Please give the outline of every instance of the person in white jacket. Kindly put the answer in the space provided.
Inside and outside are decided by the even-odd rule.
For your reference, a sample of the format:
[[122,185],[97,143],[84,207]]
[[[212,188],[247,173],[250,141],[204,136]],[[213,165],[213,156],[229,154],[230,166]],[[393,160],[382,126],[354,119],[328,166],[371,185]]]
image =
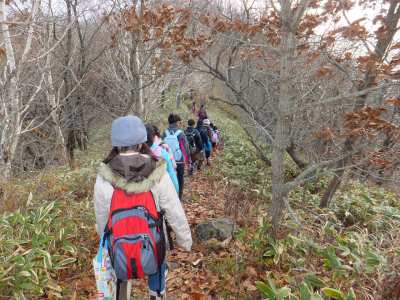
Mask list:
[[[94,204],[96,219],[96,228],[99,235],[103,234],[108,219],[111,200],[115,187],[121,188],[128,193],[139,193],[151,191],[158,209],[164,211],[165,217],[176,236],[176,244],[187,251],[191,251],[192,241],[191,233],[187,219],[177,193],[163,163],[158,161],[146,144],[147,136],[145,126],[139,118],[132,116],[128,116],[115,119],[112,125],[111,139],[113,148],[109,155],[103,162],[99,168],[94,190]],[[159,274],[149,276],[149,287],[150,299],[155,300],[159,292]],[[118,300],[125,300],[130,298],[130,282],[123,282],[120,286]],[[161,269],[162,286],[161,299],[165,297],[166,284],[165,279],[167,267],[165,262]]]

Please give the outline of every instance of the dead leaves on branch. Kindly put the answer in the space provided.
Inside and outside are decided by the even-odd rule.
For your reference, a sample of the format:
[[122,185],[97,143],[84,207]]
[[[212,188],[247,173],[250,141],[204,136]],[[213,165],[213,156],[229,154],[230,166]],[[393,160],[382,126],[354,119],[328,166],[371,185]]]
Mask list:
[[389,99],[388,98],[387,103],[391,104],[395,106],[399,106],[400,108],[400,98],[398,97],[393,97]]
[[[121,27],[135,34],[138,40],[144,43],[151,42],[158,44],[161,52],[155,66],[160,75],[170,72],[170,68],[164,66],[170,63],[164,63],[160,60],[174,60],[173,55],[185,64],[189,64],[207,50],[222,37],[234,34],[237,39],[247,41],[241,45],[238,53],[245,53],[243,58],[256,60],[269,57],[268,51],[246,51],[252,47],[252,42],[259,44],[264,42],[274,47],[279,47],[281,40],[281,18],[275,10],[264,11],[261,16],[248,19],[236,17],[231,18],[218,14],[206,13],[168,4],[153,7],[144,7],[138,12],[134,6],[121,12],[122,18]],[[382,12],[373,19],[374,24],[382,23],[375,33],[367,29],[365,24],[366,18],[361,18],[324,34],[321,39],[319,47],[311,46],[315,44],[315,31],[321,24],[331,21],[339,22],[342,18],[337,19],[341,11],[348,11],[354,7],[355,1],[331,1],[312,1],[309,5],[310,10],[305,13],[296,29],[296,36],[301,42],[297,49],[299,53],[309,56],[332,49],[337,45],[338,41],[344,39],[354,44],[361,42],[366,42],[370,39],[384,39],[388,32],[388,27],[385,21],[385,14]],[[356,57],[349,51],[342,53],[338,53],[335,60],[339,62],[357,60],[359,70],[390,75],[400,63],[394,56],[391,62],[383,64],[372,54]],[[324,68],[316,77],[322,77],[328,74]],[[194,33],[192,28],[196,23],[200,24]],[[390,50],[397,50],[400,46],[393,46]],[[298,7],[292,7],[294,13]],[[360,3],[360,5],[368,5],[368,3]]]
[[[399,155],[399,151],[396,147],[392,147],[389,145],[399,141],[400,137],[400,128],[394,124],[384,119],[384,114],[388,111],[384,108],[374,108],[367,106],[359,110],[348,114],[345,116],[345,124],[346,136],[354,140],[363,138],[369,140],[376,138],[386,139],[386,141],[381,148],[372,148],[364,149],[362,154],[355,157],[355,160],[363,161],[367,161],[374,166],[383,169],[388,169],[394,166],[396,160]],[[395,105],[400,104],[398,99],[389,99],[387,102]]]
[[391,149],[380,149],[375,151],[371,151],[367,154],[368,162],[374,166],[378,167],[382,169],[388,169],[392,167],[395,161],[400,154],[399,150],[397,152]]
[[[183,8],[179,8],[165,4],[152,9],[144,7],[142,11],[137,11],[135,7],[129,9],[122,12],[122,21],[125,30],[135,34],[137,41],[144,43],[152,42],[158,44],[158,48],[163,52],[158,57],[158,61],[153,61],[161,74],[167,73],[170,69],[164,65],[171,65],[168,61],[172,59],[171,53],[174,53],[183,63],[188,64],[195,58],[199,56],[202,50],[210,41],[209,37],[201,33],[194,37],[187,36],[187,32],[191,25],[193,15],[189,9]],[[166,59],[166,62],[161,61]]]
[[[372,145],[363,149],[361,153],[357,154],[354,158],[355,162],[360,161],[367,162],[375,167],[387,169],[393,167],[399,154],[399,150],[392,146],[400,141],[400,128],[391,122],[386,120],[388,111],[386,108],[366,106],[358,110],[346,114],[344,118],[344,129],[342,133],[337,132],[329,127],[323,129],[315,133],[314,136],[317,140],[332,143],[339,140],[349,139],[353,141],[367,141]],[[384,147],[378,148],[371,142],[377,139],[386,140]],[[392,98],[386,101],[386,102],[395,106],[400,106],[400,99],[396,98]]]
[[314,135],[316,139],[321,140],[325,142],[329,142],[333,141],[336,135],[335,134],[331,128],[328,127],[323,129],[322,130],[315,133]]
[[391,134],[400,129],[390,122],[386,121],[382,116],[387,110],[381,107],[375,108],[369,107],[371,106],[366,106],[359,110],[354,112],[347,113],[345,116],[345,135],[351,138],[363,137],[372,138],[376,136],[381,133],[387,134]]

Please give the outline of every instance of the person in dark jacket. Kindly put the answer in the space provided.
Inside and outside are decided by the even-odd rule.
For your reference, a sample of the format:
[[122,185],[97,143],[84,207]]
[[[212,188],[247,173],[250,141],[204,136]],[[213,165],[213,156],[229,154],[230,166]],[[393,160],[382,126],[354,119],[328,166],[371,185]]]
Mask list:
[[202,124],[198,129],[200,133],[201,139],[202,137],[203,149],[205,154],[207,165],[210,165],[210,158],[212,149],[211,138],[211,132],[209,127],[211,122],[210,121],[209,119],[204,119],[206,120],[203,120]]
[[204,121],[202,120],[207,119],[208,116],[207,115],[206,109],[204,104],[202,104],[198,112],[198,117],[200,121]]
[[188,145],[184,131],[180,129],[181,125],[181,119],[178,115],[174,114],[170,114],[168,118],[169,127],[165,131],[163,135],[164,142],[168,144],[174,156],[177,166],[177,174],[179,186],[179,196],[182,201],[184,182],[184,178],[185,164],[190,168],[191,162]]
[[195,122],[193,119],[189,119],[191,120],[188,120],[188,126],[185,132],[189,147],[189,149],[191,157],[192,165],[190,170],[190,174],[192,174],[194,170],[195,166],[196,166],[198,171],[199,169],[200,171],[203,160],[204,160],[203,145],[202,139],[199,132],[195,127],[194,129]]

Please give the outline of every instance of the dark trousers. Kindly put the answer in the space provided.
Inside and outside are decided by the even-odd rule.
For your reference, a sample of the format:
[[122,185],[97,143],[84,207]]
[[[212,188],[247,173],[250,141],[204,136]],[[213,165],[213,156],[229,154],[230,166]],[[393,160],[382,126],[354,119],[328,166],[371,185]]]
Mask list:
[[191,157],[193,169],[195,165],[197,168],[197,170],[201,170],[201,167],[204,160],[204,155],[202,151],[199,151],[195,153],[191,155]]
[[185,163],[177,163],[177,170],[176,168],[177,173],[177,177],[179,186],[179,197],[182,201],[183,192],[184,182]]

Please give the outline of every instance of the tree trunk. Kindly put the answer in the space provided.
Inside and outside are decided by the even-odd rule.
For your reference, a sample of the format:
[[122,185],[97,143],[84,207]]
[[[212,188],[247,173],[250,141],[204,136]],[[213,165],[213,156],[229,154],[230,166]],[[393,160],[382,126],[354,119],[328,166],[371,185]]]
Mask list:
[[49,53],[47,58],[48,62],[46,64],[46,69],[48,73],[47,76],[47,86],[48,86],[46,94],[51,110],[51,117],[54,124],[54,130],[56,134],[57,145],[56,146],[57,150],[60,151],[60,155],[61,159],[60,160],[63,164],[68,162],[68,158],[65,140],[63,132],[61,126],[58,114],[58,106],[56,100],[52,74],[50,63],[50,55]]
[[138,34],[131,33],[130,40],[131,38],[131,46],[129,56],[129,66],[130,74],[132,78],[132,88],[130,94],[130,99],[128,104],[124,112],[126,114],[130,114],[132,113],[140,115],[143,108],[142,103],[143,99],[141,98],[143,97],[141,85],[142,83],[140,73],[139,75],[140,69],[140,56],[138,52],[139,50],[138,44],[139,42]]
[[176,108],[179,109],[181,105],[181,92],[182,91],[178,90],[176,96]]
[[19,140],[20,132],[20,101],[18,93],[18,84],[16,76],[16,64],[13,45],[12,44],[6,14],[6,0],[0,0],[0,19],[7,62],[7,76],[10,76],[9,85],[6,90],[4,108],[4,118],[1,123],[2,128],[1,132],[0,147],[0,176],[4,179],[8,179],[11,177],[12,165]]
[[[82,94],[82,89],[79,87],[76,91],[76,99],[75,107],[76,113],[75,118],[76,122],[75,133],[75,138],[77,142],[79,149],[85,151],[87,150],[88,134],[88,130],[86,125],[86,121],[84,115],[84,106],[82,102],[83,97]],[[79,62],[77,76],[78,74],[78,81],[82,82],[84,76],[87,71],[87,61],[85,39],[81,29],[81,26],[79,20],[79,15],[77,9],[77,0],[75,0],[73,4],[73,10],[76,28],[79,40],[79,50],[80,58]]]
[[143,81],[141,71],[140,49],[141,49],[139,40],[138,42],[137,40],[136,45],[135,57],[138,73],[137,72],[138,80],[138,87],[137,85],[138,93],[138,97],[137,110],[140,116],[144,116],[145,111],[144,110],[143,88]]
[[166,98],[166,94],[165,90],[166,89],[162,90],[161,95],[161,108],[164,108],[165,106]]
[[284,150],[278,145],[284,143],[284,135],[283,137],[286,125],[282,122],[278,122],[281,124],[277,126],[276,133],[276,137],[275,141],[276,145],[274,145],[273,150],[271,164],[272,162],[272,206],[270,211],[272,223],[272,228],[275,237],[279,229],[280,223],[282,217],[284,206],[284,197],[286,196],[284,193]]
[[[56,95],[54,87],[53,80],[51,65],[52,55],[50,50],[51,48],[51,36],[50,23],[47,26],[47,49],[48,53],[46,59],[45,71],[47,72],[46,80],[47,82],[47,87],[46,94],[51,110],[51,117],[54,124],[53,126],[56,134],[56,139],[57,143],[56,147],[60,154],[60,161],[63,165],[68,162],[68,158],[65,140],[60,121],[58,113],[58,105],[56,99]],[[48,2],[50,12],[52,10],[51,1]]]
[[329,206],[333,197],[340,185],[342,181],[344,173],[344,169],[335,172],[333,178],[330,182],[327,189],[324,194],[321,200],[320,204],[320,208],[325,208]]
[[[74,97],[72,90],[71,62],[72,58],[72,27],[67,28],[66,43],[64,61],[64,72],[63,76],[64,84],[64,93],[66,101],[66,109],[64,118],[66,119],[66,126],[67,130],[66,137],[66,146],[68,158],[68,162],[71,169],[75,167],[74,150],[77,144],[76,133],[76,105]],[[65,0],[67,11],[67,23],[71,25],[72,19],[72,0]]]
[[289,147],[286,150],[288,154],[296,165],[302,170],[303,170],[307,167],[307,163],[303,161],[303,160],[299,155],[295,148],[294,144],[292,142]]
[[284,159],[286,150],[289,146],[290,128],[291,119],[290,110],[290,105],[293,98],[294,88],[292,85],[290,77],[291,68],[295,47],[295,37],[294,32],[290,26],[290,16],[291,14],[290,1],[286,1],[282,11],[282,38],[280,48],[281,57],[280,64],[280,91],[277,115],[277,121],[274,133],[274,138],[272,158],[271,162],[272,166],[272,203],[271,214],[273,234],[276,236],[279,229],[280,223],[285,205],[285,197],[287,197],[287,192],[285,191],[284,170]]
[[[69,27],[67,33],[65,55],[65,63],[64,77],[65,95],[67,104],[66,106],[67,132],[66,137],[67,139],[66,144],[69,164],[71,168],[75,167],[74,151],[77,147],[81,150],[86,150],[88,137],[85,119],[84,119],[82,99],[81,91],[80,87],[75,88],[73,85],[71,71],[72,66],[73,31],[73,27]],[[80,84],[83,78],[87,68],[86,61],[86,56],[84,38],[80,28],[79,17],[77,11],[77,0],[65,0],[67,8],[67,18],[68,24],[71,24],[73,16],[75,20],[74,24],[79,38],[79,55],[80,53],[77,75],[77,84]]]

